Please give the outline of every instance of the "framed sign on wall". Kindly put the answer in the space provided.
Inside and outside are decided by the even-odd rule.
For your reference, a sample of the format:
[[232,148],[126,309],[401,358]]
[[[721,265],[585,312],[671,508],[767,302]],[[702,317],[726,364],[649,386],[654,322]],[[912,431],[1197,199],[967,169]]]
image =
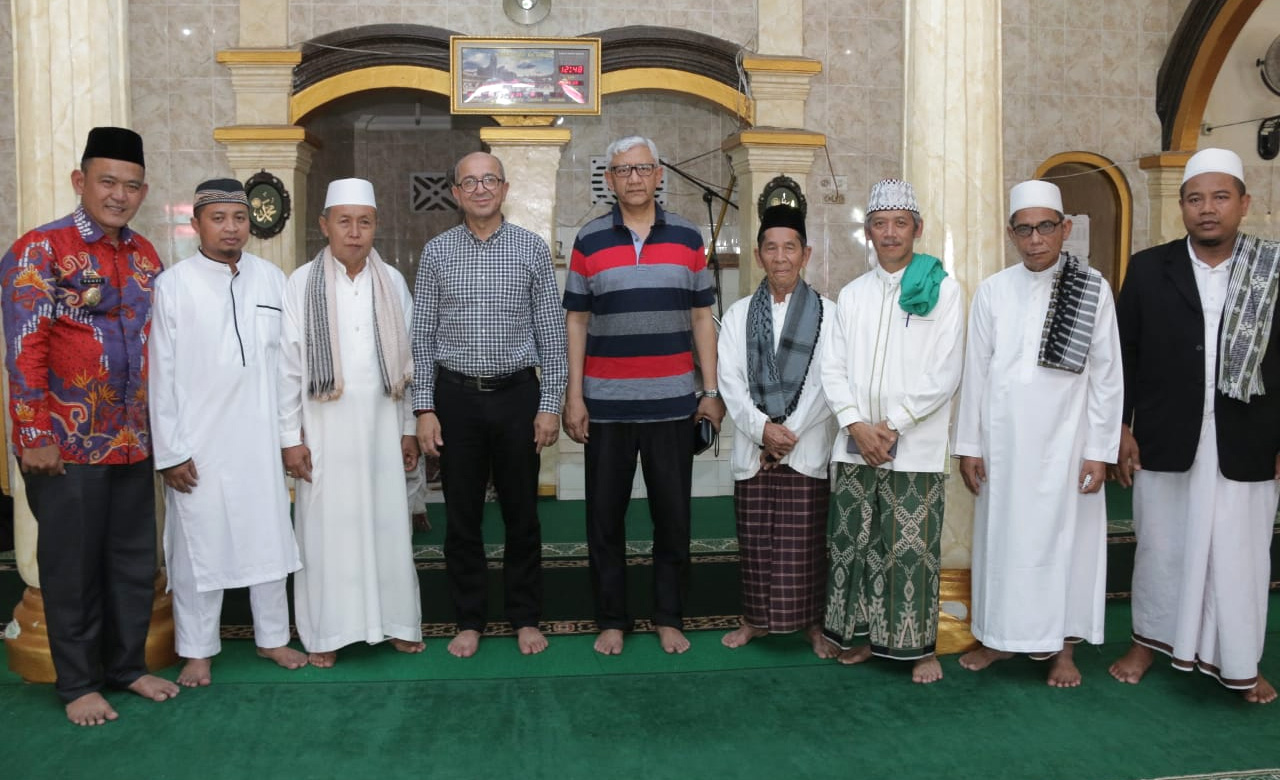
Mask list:
[[484,38],[452,36],[450,40],[451,112],[458,113],[535,115],[600,114],[600,38]]

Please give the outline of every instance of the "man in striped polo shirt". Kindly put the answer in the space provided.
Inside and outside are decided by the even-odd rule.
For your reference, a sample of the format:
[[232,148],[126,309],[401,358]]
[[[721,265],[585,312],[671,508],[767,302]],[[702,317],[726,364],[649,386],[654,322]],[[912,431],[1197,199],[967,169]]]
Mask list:
[[[718,429],[725,410],[716,387],[716,334],[711,309],[715,296],[699,229],[686,220],[659,207],[654,196],[664,174],[654,142],[633,135],[610,143],[605,180],[617,199],[610,212],[589,222],[575,239],[564,297],[568,337],[569,379],[564,408],[564,430],[574,440],[585,445],[587,537],[599,635],[594,648],[604,655],[620,654],[633,621],[627,611],[624,519],[639,454],[654,525],[654,623],[664,651],[683,654],[691,645],[682,632],[683,601],[688,581],[694,419],[707,418]],[[695,393],[694,350],[707,386],[700,401]]]

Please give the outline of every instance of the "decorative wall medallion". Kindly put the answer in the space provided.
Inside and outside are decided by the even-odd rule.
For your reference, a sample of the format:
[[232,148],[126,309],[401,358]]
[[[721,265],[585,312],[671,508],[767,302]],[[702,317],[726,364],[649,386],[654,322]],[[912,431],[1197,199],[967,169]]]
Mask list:
[[283,184],[278,178],[263,169],[243,183],[249,201],[250,229],[253,236],[262,239],[267,239],[273,237],[282,231],[291,213],[291,199]]
[[771,180],[764,188],[758,200],[758,218],[762,218],[765,210],[771,206],[778,205],[786,205],[800,210],[802,214],[807,214],[807,200],[803,194],[800,185],[792,179],[786,176],[778,176]]

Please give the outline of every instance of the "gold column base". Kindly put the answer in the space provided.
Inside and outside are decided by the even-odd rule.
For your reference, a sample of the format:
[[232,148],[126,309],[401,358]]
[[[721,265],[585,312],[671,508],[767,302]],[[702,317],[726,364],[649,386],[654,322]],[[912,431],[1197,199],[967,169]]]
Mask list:
[[[53,683],[56,675],[50,651],[41,590],[27,586],[21,602],[14,609],[13,622],[5,632],[5,640],[9,669],[30,683]],[[150,671],[173,665],[178,661],[175,646],[175,634],[171,596],[166,591],[166,577],[162,571],[156,575],[152,615],[145,650],[145,664]]]
[[936,649],[937,655],[946,655],[966,652],[977,647],[979,643],[970,632],[971,594],[971,584],[970,569],[943,569],[940,576],[940,610]]

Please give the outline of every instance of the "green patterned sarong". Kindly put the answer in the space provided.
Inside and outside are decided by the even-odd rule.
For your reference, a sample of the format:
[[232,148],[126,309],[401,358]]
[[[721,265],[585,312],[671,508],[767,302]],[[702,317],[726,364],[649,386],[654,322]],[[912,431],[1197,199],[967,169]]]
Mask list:
[[891,471],[858,464],[837,463],[834,506],[829,525],[830,570],[824,628],[825,636],[843,648],[853,647],[855,637],[868,636],[873,655],[902,660],[918,659],[934,652],[937,632],[939,602],[940,546],[944,501],[944,475],[940,473]]

